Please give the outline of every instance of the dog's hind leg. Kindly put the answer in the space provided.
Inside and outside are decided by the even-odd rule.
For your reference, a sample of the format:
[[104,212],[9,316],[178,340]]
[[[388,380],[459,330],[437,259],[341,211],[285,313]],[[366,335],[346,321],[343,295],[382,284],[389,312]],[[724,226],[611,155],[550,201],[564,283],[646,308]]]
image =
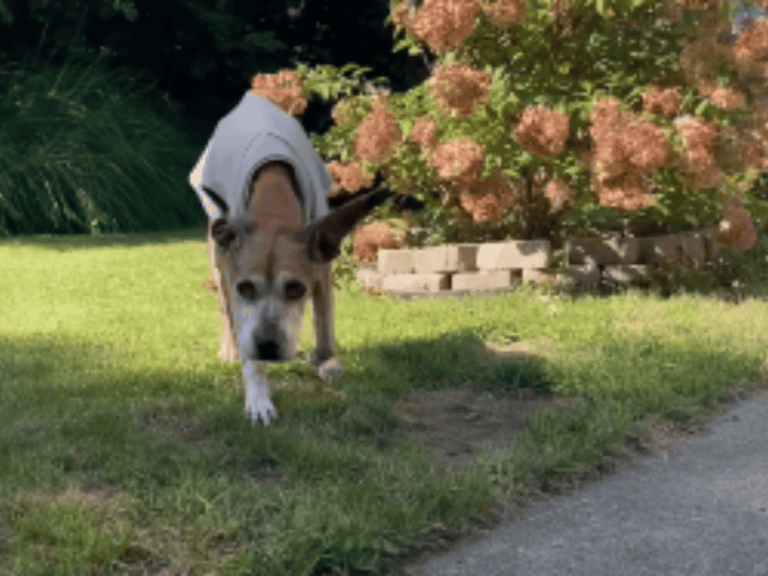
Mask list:
[[216,256],[215,243],[212,237],[210,226],[209,227],[207,239],[209,255],[219,305],[221,329],[221,338],[220,349],[218,355],[222,361],[234,361],[238,359],[239,355],[238,348],[236,344],[229,309],[228,295],[221,272],[216,261]]
[[319,377],[324,381],[328,381],[340,375],[342,368],[336,356],[333,310],[333,287],[331,273],[331,264],[323,265],[323,271],[319,274],[319,279],[315,284],[312,295],[316,342],[315,347],[310,354],[310,362],[317,367]]

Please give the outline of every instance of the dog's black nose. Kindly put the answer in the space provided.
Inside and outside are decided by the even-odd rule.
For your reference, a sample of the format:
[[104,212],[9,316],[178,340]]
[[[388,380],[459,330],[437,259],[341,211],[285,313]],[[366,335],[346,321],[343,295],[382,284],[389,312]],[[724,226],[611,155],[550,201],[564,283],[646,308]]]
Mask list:
[[280,360],[279,351],[279,346],[277,342],[273,340],[268,340],[257,343],[257,354],[259,360],[271,361]]

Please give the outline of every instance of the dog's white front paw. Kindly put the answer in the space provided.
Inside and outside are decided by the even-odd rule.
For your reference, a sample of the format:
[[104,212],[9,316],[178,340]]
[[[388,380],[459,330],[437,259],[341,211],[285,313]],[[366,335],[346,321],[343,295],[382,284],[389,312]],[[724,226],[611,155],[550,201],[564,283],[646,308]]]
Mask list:
[[271,400],[268,381],[261,372],[259,362],[247,359],[245,359],[242,366],[245,389],[245,406],[246,412],[253,425],[255,425],[261,422],[266,426],[276,418],[277,414],[276,410]]
[[320,364],[317,369],[319,378],[323,381],[327,382],[336,378],[342,373],[342,367],[339,361],[335,357],[331,357]]
[[277,417],[277,413],[273,404],[269,398],[256,398],[246,405],[246,412],[252,424],[256,426],[260,422],[267,426]]

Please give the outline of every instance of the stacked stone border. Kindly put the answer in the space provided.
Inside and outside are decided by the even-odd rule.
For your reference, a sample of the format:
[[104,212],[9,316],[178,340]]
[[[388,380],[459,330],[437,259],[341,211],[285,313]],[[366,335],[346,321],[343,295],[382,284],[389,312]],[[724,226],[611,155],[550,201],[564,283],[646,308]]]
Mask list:
[[552,250],[548,240],[512,240],[500,242],[451,244],[419,249],[380,249],[376,265],[358,265],[357,278],[372,291],[403,296],[466,293],[510,290],[527,283],[550,285],[568,283],[589,287],[603,282],[628,285],[644,284],[650,282],[654,270],[661,263],[682,265],[696,268],[713,259],[722,248],[715,240],[716,227],[697,231],[649,237],[610,236],[602,238],[573,238],[566,244],[564,264],[556,268],[552,267]]

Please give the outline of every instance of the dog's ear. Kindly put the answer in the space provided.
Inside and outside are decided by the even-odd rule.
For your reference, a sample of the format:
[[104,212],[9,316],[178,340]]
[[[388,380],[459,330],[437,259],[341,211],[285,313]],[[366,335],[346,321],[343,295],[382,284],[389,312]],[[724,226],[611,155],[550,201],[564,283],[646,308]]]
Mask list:
[[344,237],[351,232],[357,222],[363,218],[390,196],[391,192],[385,188],[378,186],[362,195],[357,197],[333,211],[324,218],[300,232],[297,236],[297,240],[306,243],[308,256],[313,262],[326,263],[334,259],[340,253],[340,245]]
[[344,205],[369,192],[382,187],[383,176],[380,170],[376,174],[372,185],[366,188],[361,189],[353,193],[343,190],[333,196],[328,198],[328,205],[333,210]]

